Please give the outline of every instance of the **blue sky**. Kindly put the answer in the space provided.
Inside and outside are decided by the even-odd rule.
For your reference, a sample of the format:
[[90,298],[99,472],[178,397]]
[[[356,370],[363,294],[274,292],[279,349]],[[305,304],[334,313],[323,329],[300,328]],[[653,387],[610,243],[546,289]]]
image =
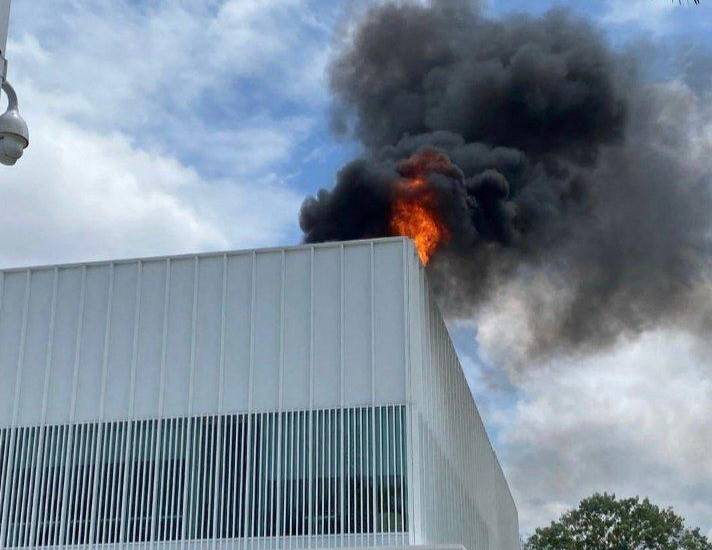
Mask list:
[[[358,144],[333,138],[329,130],[329,98],[325,69],[331,54],[368,3],[306,0],[210,0],[202,2],[147,0],[15,0],[8,49],[10,79],[18,90],[22,110],[30,126],[32,145],[20,163],[0,176],[0,266],[9,266],[288,244],[301,240],[296,216],[303,197],[331,184],[340,165],[359,153]],[[712,506],[703,489],[712,493],[712,471],[701,448],[712,445],[706,422],[712,409],[711,363],[684,334],[652,332],[597,357],[562,358],[515,376],[503,370],[487,345],[488,335],[507,313],[505,308],[470,321],[449,324],[465,369],[518,501],[524,532],[549,520],[594,490],[612,490],[627,494],[647,494],[664,504],[672,504],[705,530],[712,530]],[[491,0],[483,9],[492,18],[519,11],[536,15],[561,4],[593,21],[615,47],[636,51],[647,80],[669,82],[690,95],[704,150],[712,149],[712,119],[708,103],[712,62],[712,2],[694,8],[666,0]]]

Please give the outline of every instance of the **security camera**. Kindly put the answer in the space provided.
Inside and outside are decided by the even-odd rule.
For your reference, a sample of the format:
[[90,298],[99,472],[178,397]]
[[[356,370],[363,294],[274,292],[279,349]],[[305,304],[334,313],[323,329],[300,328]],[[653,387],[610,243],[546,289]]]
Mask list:
[[19,114],[17,96],[14,90],[6,79],[2,84],[2,88],[8,96],[8,107],[6,111],[0,118],[0,163],[10,166],[15,164],[29,144],[29,133],[27,124]]

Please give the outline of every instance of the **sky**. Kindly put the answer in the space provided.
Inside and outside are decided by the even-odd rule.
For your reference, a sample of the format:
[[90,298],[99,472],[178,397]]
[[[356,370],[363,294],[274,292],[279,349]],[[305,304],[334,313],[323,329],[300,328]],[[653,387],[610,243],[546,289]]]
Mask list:
[[[21,111],[30,126],[31,146],[16,167],[0,169],[0,267],[295,244],[299,242],[298,211],[304,197],[332,184],[339,166],[360,153],[358,144],[331,135],[326,65],[348,26],[366,6],[366,2],[315,0],[36,0],[32,2],[14,1],[8,47],[9,78],[19,94]],[[598,354],[536,363],[515,378],[499,367],[486,336],[506,313],[448,325],[475,397],[518,504],[522,534],[544,525],[595,491],[609,491],[621,496],[647,495],[655,502],[675,509],[712,536],[712,464],[707,455],[712,446],[712,359],[688,334],[668,330],[649,332]],[[712,100],[712,1],[696,7],[666,0],[570,0],[564,4],[598,25],[613,45],[643,58],[647,78],[685,85]],[[490,0],[484,10],[493,17],[521,11],[539,14],[561,3],[550,0]],[[701,146],[712,152],[712,129],[703,132]]]

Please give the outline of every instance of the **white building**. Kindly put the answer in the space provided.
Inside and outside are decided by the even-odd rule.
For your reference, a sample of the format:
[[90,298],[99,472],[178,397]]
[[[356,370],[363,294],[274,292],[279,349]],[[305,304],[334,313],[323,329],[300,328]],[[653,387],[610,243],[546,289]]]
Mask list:
[[462,545],[469,550],[512,550],[519,548],[517,512],[413,246],[408,240],[396,238],[274,249],[5,270],[0,275],[0,548],[61,547],[279,548]]

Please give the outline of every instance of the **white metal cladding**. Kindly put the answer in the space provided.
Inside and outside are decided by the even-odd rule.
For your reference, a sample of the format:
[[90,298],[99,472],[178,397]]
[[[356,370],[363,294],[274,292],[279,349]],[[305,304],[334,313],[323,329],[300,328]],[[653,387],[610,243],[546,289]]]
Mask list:
[[410,401],[411,442],[409,451],[413,456],[415,473],[410,477],[409,492],[411,496],[413,540],[419,544],[456,543],[471,549],[520,550],[517,509],[502,470],[489,440],[440,312],[431,294],[425,274],[415,254],[411,252],[409,273],[418,280],[408,287],[410,306],[408,313],[411,317],[409,336],[412,343],[410,364],[411,392]]
[[[342,546],[453,543],[476,549],[515,548],[509,534],[516,530],[516,512],[442,323],[427,291],[424,273],[410,241],[398,238],[310,246],[0,271],[0,424],[6,476],[0,482],[3,509],[1,546],[44,537],[46,521],[60,521],[51,533],[57,545],[92,546],[106,540],[191,547],[211,543],[226,548]],[[212,503],[206,517],[182,521],[180,539],[159,538],[175,524],[163,520],[164,486],[182,487],[182,513],[187,514],[194,490],[218,492],[220,474],[213,477],[213,457],[221,469],[231,418],[259,418],[271,418],[271,437],[277,438],[275,464],[300,460],[300,453],[282,443],[286,418],[307,418],[313,449],[327,455],[306,460],[306,494],[313,499],[319,490],[318,459],[338,464],[339,522],[331,531],[272,536],[244,530],[222,537],[223,508]],[[71,479],[84,452],[92,466],[81,471],[92,479],[79,501],[91,514],[82,539],[68,539],[73,500],[51,512],[53,499],[43,498],[51,472],[44,467],[64,456],[64,475],[53,475],[65,495],[74,489]],[[160,478],[175,470],[155,458],[165,437],[191,454],[199,426],[212,426],[215,439],[199,439],[207,454],[196,453],[187,461],[208,460],[196,489],[186,481],[192,469],[183,470],[171,486]],[[403,411],[407,440],[402,471],[392,461],[378,462],[376,453],[399,448],[399,429],[386,422],[385,437],[375,438],[380,410]],[[120,478],[123,492],[110,493],[123,505],[113,511],[114,523],[98,520],[106,497],[101,468]],[[150,525],[146,540],[129,538],[132,501],[139,502]],[[356,481],[381,476],[389,479],[406,471],[407,485]],[[263,501],[274,503],[278,526],[297,519],[265,496]],[[104,449],[130,452],[122,461],[100,461]],[[132,468],[149,480],[138,486],[142,496],[133,496]],[[154,461],[131,461],[133,449],[153,454]],[[234,518],[249,530],[250,512],[240,508]],[[243,468],[262,467],[248,458],[263,444],[255,440]],[[314,525],[318,512],[307,503],[306,525]],[[339,439],[337,447],[312,439],[320,435]],[[368,520],[355,520],[355,494],[365,502],[356,509]],[[119,529],[118,539],[100,538],[110,528]],[[315,419],[338,423],[335,433]],[[391,508],[392,499],[402,499],[401,508]],[[359,471],[350,479],[349,464]],[[372,421],[359,425],[360,414]]]
[[381,241],[77,265],[0,271],[0,426],[129,419],[245,411],[403,403],[406,396],[405,378],[403,241],[390,239]]

